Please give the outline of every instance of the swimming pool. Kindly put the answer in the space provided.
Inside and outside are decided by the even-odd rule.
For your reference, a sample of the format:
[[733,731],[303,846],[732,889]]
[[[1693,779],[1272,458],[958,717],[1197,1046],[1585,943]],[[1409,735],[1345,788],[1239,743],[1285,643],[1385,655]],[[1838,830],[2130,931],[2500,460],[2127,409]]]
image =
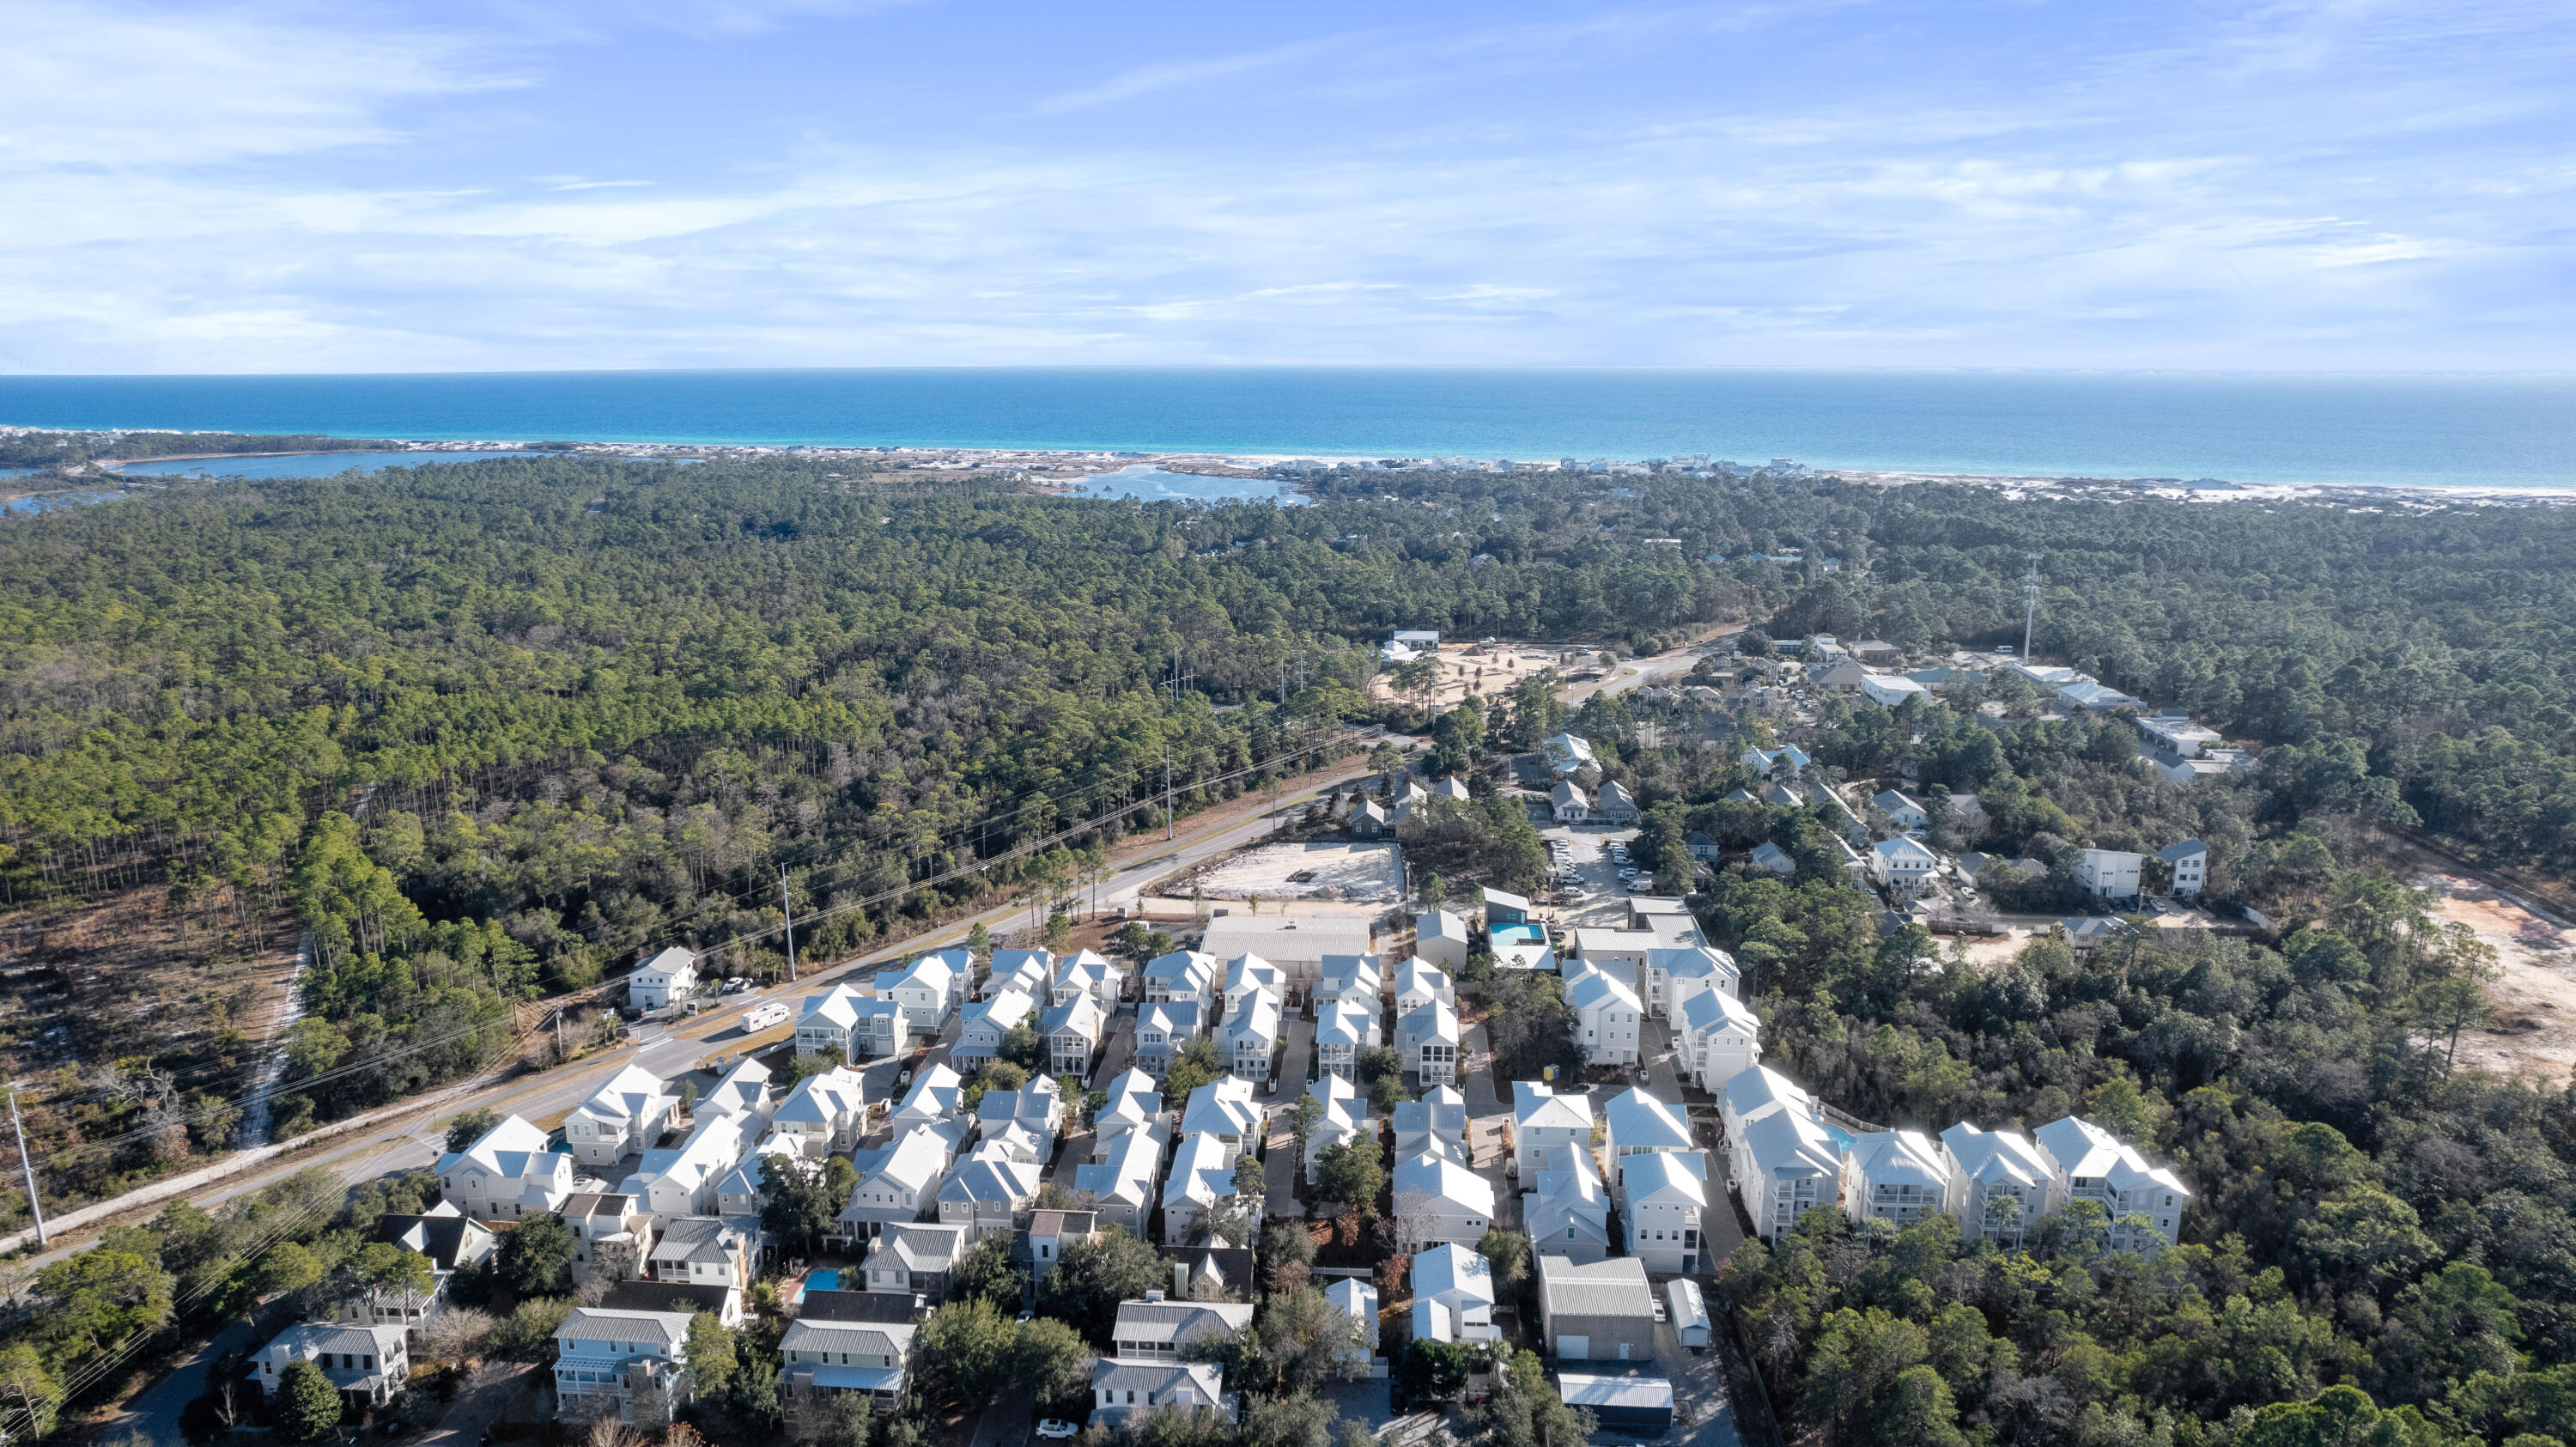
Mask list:
[[1835,1142],[1838,1153],[1847,1154],[1855,1143],[1856,1138],[1852,1133],[1829,1122],[1817,1121],[1818,1126]]
[[838,1291],[841,1273],[837,1268],[819,1268],[810,1272],[804,1282],[798,1286],[792,1304],[801,1306],[808,1291]]

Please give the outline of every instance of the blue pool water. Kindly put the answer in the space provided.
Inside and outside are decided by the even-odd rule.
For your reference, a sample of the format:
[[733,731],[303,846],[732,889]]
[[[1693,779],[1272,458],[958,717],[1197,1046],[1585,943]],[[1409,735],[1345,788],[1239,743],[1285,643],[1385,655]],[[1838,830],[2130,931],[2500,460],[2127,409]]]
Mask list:
[[833,1268],[825,1268],[810,1272],[806,1284],[808,1290],[839,1290],[840,1272]]
[[1855,1143],[1856,1138],[1851,1132],[1825,1121],[1817,1121],[1818,1126],[1835,1142],[1838,1153],[1847,1154]]
[[1821,467],[2457,486],[2576,487],[2576,376],[2140,373],[1929,370],[1242,368],[937,368],[283,376],[0,377],[0,423],[52,427],[155,427],[417,439],[1037,447],[1331,456],[1641,457],[1704,454],[1749,462],[1787,455]]

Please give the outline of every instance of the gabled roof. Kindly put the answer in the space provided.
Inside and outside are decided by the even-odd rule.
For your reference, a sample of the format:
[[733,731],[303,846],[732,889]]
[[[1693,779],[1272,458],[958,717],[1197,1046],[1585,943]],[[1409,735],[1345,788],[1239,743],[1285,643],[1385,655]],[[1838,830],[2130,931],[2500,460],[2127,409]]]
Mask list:
[[1588,1146],[1559,1145],[1544,1152],[1530,1191],[1524,1192],[1524,1215],[1528,1237],[1542,1249],[1569,1244],[1608,1245],[1608,1205],[1601,1181],[1592,1164]]
[[818,1124],[836,1127],[845,1119],[864,1109],[864,1079],[861,1073],[844,1067],[836,1067],[800,1080],[774,1115],[772,1123]]
[[697,1109],[732,1112],[759,1109],[767,1104],[771,1070],[754,1056],[745,1055],[724,1073],[700,1104]]
[[1147,1003],[1140,1006],[1138,1029],[1140,1033],[1149,1027],[1158,1029],[1173,1039],[1185,1041],[1196,1037],[1200,1032],[1203,1005],[1199,1000],[1184,1000]]
[[677,1104],[677,1097],[665,1091],[659,1077],[630,1063],[601,1085],[575,1112],[600,1119],[630,1121],[665,1111]]
[[1393,1186],[1399,1216],[1407,1212],[1406,1200],[1445,1203],[1460,1207],[1468,1213],[1491,1219],[1495,1211],[1496,1190],[1489,1181],[1463,1164],[1438,1153],[1426,1152],[1397,1163]]
[[864,1191],[871,1183],[915,1193],[929,1186],[947,1166],[950,1158],[949,1146],[936,1133],[925,1128],[916,1128],[905,1133],[872,1172],[863,1172],[857,1188]]
[[1546,1254],[1542,1248],[1537,1263],[1539,1292],[1545,1317],[1551,1321],[1561,1316],[1651,1319],[1656,1301],[1642,1262],[1637,1257],[1613,1257],[1579,1265],[1566,1256]]
[[685,974],[694,974],[697,956],[685,947],[674,945],[665,948],[648,961],[636,967],[634,974],[675,977]]
[[1282,1008],[1277,997],[1266,991],[1257,990],[1248,994],[1228,997],[1236,1003],[1226,1022],[1226,1040],[1229,1045],[1245,1042],[1275,1042],[1280,1037]]
[[517,1116],[511,1114],[462,1151],[442,1155],[436,1170],[444,1177],[452,1168],[478,1169],[485,1174],[506,1179],[519,1179],[531,1174],[550,1174],[558,1167],[543,1158],[551,1153],[549,1134]]
[[2151,1165],[2139,1152],[2104,1128],[2081,1117],[2068,1116],[2039,1127],[2032,1134],[2039,1145],[2049,1153],[2067,1178],[2103,1178],[2115,1189],[2130,1189],[2149,1180],[2186,1198],[2192,1194],[2168,1169]]
[[1870,1132],[1857,1137],[1846,1153],[1850,1162],[1871,1185],[1896,1185],[1911,1184],[1937,1190],[1947,1186],[1948,1165],[1938,1144],[1919,1130]]
[[2167,863],[2176,863],[2208,852],[2208,847],[2202,840],[2188,839],[2169,845],[2155,853],[2154,858]]
[[1113,1340],[1119,1343],[1144,1342],[1178,1347],[1206,1339],[1232,1341],[1251,1324],[1255,1308],[1248,1304],[1129,1300],[1118,1303]]
[[719,1217],[667,1217],[660,1220],[661,1234],[649,1253],[652,1259],[715,1263],[729,1260],[744,1238],[742,1229]]
[[1565,990],[1568,1005],[1578,1012],[1612,1006],[1635,1010],[1641,1008],[1634,989],[1627,983],[1584,961],[1582,967]]
[[1079,1034],[1097,1043],[1105,1028],[1105,1016],[1098,1003],[1087,991],[1073,997],[1064,1004],[1047,1010],[1040,1018],[1038,1031],[1041,1036],[1050,1038],[1063,1033]]
[[677,1358],[692,1316],[685,1313],[578,1307],[568,1314],[555,1334],[560,1339],[646,1342],[654,1344],[661,1356]]
[[1624,1195],[1632,1207],[1639,1203],[1679,1204],[1705,1208],[1710,1198],[1706,1157],[1702,1152],[1680,1151],[1623,1157],[1621,1161]]
[[1222,966],[1214,956],[1195,951],[1180,950],[1156,957],[1144,966],[1143,976],[1147,981],[1191,980],[1194,987],[1215,979]]
[[1648,1095],[1642,1088],[1634,1087],[1614,1098],[1604,1107],[1603,1115],[1609,1139],[1623,1151],[1639,1146],[1660,1150],[1689,1150],[1694,1146],[1687,1120],[1680,1106]]
[[1234,1196],[1233,1167],[1226,1162],[1227,1148],[1222,1138],[1211,1134],[1192,1134],[1183,1138],[1162,1195],[1167,1214],[1175,1208],[1207,1203]]
[[960,1108],[963,1090],[962,1076],[943,1061],[932,1065],[917,1073],[909,1090],[895,1112],[897,1117],[942,1117],[952,1115]]
[[2053,1174],[2052,1162],[2031,1140],[2013,1131],[1984,1131],[1962,1121],[1941,1132],[1940,1139],[1965,1179],[1993,1183],[2009,1182],[2031,1190],[2044,1188]]
[[963,1028],[986,1026],[998,1033],[1006,1033],[1030,1016],[1035,1003],[1030,995],[1016,988],[1004,990],[990,999],[969,1004],[963,1012]]
[[1106,1159],[1098,1164],[1080,1164],[1075,1167],[1073,1189],[1107,1205],[1141,1206],[1150,1203],[1167,1143],[1167,1128],[1160,1126],[1131,1131],[1115,1139],[1108,1148]]
[[1517,1081],[1513,1083],[1516,1132],[1537,1128],[1557,1128],[1588,1132],[1594,1121],[1594,1114],[1588,1094],[1580,1090],[1559,1093],[1543,1082]]
[[1903,812],[1924,812],[1924,806],[1902,792],[1891,789],[1882,791],[1873,797],[1872,804],[1885,812],[1892,814]]
[[1213,1405],[1221,1402],[1222,1369],[1211,1362],[1160,1362],[1110,1357],[1097,1359],[1094,1370],[1093,1391],[1138,1392],[1140,1402],[1151,1401],[1160,1406],[1171,1402],[1176,1391]]
[[888,1224],[862,1266],[869,1270],[903,1270],[909,1273],[947,1272],[971,1247],[969,1226],[921,1223]]
[[1683,1023],[1686,1031],[1693,1034],[1726,1026],[1731,1026],[1759,1034],[1760,1023],[1758,1015],[1739,999],[1717,990],[1703,990],[1692,995],[1683,1007]]
[[1425,1092],[1420,1099],[1397,1103],[1392,1113],[1393,1128],[1400,1143],[1409,1136],[1428,1135],[1454,1140],[1466,1129],[1467,1113],[1463,1096],[1452,1087],[1441,1086]]
[[1795,868],[1795,859],[1774,842],[1765,841],[1752,849],[1750,857],[1754,864],[1767,870],[1789,871]]
[[1316,1026],[1315,1039],[1317,1044],[1349,1045],[1355,1048],[1367,1045],[1370,1029],[1375,1023],[1375,1014],[1364,1006],[1347,1001],[1335,1001],[1323,1007]]
[[1131,1126],[1144,1124],[1160,1113],[1162,1108],[1160,1085],[1150,1076],[1132,1066],[1108,1083],[1104,1090],[1106,1099],[1094,1117],[1095,1127],[1118,1123]]
[[1038,1126],[1047,1126],[1060,1119],[1063,1106],[1062,1088],[1053,1077],[1041,1075],[1017,1090],[987,1090],[978,1103],[977,1120],[988,1128],[1001,1123],[1020,1122]]
[[1901,859],[1927,861],[1937,861],[1937,855],[1925,845],[1909,837],[1900,836],[1891,839],[1876,841],[1871,847],[1880,857],[1891,862]]
[[1702,946],[1676,949],[1650,949],[1646,958],[1650,968],[1663,970],[1672,979],[1700,979],[1719,981],[1738,978],[1740,974],[1736,961],[1728,952],[1711,947]]
[[1416,1254],[1413,1259],[1413,1285],[1416,1296],[1432,1296],[1481,1303],[1489,1308],[1497,1299],[1489,1259],[1458,1243],[1444,1243]]
[[1445,1042],[1454,1044],[1460,1040],[1460,1025],[1455,1011],[1444,1001],[1434,998],[1405,1015],[1399,1023],[1400,1030],[1415,1043]]
[[779,1341],[779,1351],[808,1351],[874,1357],[893,1357],[899,1362],[908,1357],[917,1328],[908,1324],[874,1322],[816,1321],[801,1317],[790,1323]]
[[1194,1089],[1189,1095],[1181,1116],[1180,1129],[1184,1135],[1211,1133],[1242,1138],[1250,1135],[1259,1129],[1263,1112],[1253,1099],[1252,1082],[1228,1075]]
[[975,1154],[955,1167],[936,1195],[939,1202],[1008,1203],[1015,1207],[1037,1195],[1042,1170],[1035,1164],[1011,1159],[995,1150],[980,1146]]
[[1756,1065],[1723,1082],[1719,1092],[1724,1110],[1733,1120],[1744,1121],[1771,1109],[1785,1109],[1803,1118],[1814,1110],[1814,1100],[1803,1088],[1772,1068]]
[[427,1257],[435,1271],[452,1271],[459,1265],[459,1255],[471,1245],[489,1241],[495,1233],[463,1215],[387,1214],[379,1217],[369,1233],[369,1242],[397,1245]]
[[1787,1110],[1771,1110],[1754,1120],[1743,1129],[1743,1146],[1755,1172],[1770,1173],[1781,1171],[1812,1175],[1839,1175],[1841,1160],[1832,1138],[1808,1116]]

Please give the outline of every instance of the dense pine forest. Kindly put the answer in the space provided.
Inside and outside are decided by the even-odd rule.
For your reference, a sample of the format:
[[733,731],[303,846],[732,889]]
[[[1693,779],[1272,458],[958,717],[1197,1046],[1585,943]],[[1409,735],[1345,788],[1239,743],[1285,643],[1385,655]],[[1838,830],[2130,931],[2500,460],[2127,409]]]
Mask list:
[[[1845,1108],[1894,1125],[2031,1125],[2076,1108],[2117,1123],[2194,1184],[2181,1248],[2147,1261],[2105,1253],[2081,1220],[2043,1231],[2028,1254],[1962,1245],[1940,1222],[1885,1239],[1819,1216],[1781,1249],[1748,1248],[1721,1282],[1789,1425],[1834,1440],[2156,1443],[2576,1441],[2576,1264],[2565,1206],[2576,1114],[2566,1090],[2454,1069],[2442,1026],[2475,1016],[2486,962],[2371,854],[2372,841],[2418,835],[2553,888],[2575,852],[2576,721],[2560,676],[2576,622],[2576,519],[2560,508],[2161,499],[2103,487],[2049,499],[1812,478],[1326,473],[1303,506],[1134,504],[1038,496],[1011,481],[871,474],[847,462],[767,458],[690,467],[546,457],[327,479],[194,484],[0,525],[0,925],[140,890],[241,947],[310,928],[318,951],[280,1128],[345,1113],[466,1070],[514,1003],[594,982],[663,941],[725,947],[753,973],[773,958],[780,873],[820,954],[1031,877],[1070,878],[1121,832],[1155,826],[1167,753],[1186,808],[1305,763],[1355,720],[1429,729],[1415,705],[1366,693],[1376,643],[1395,627],[1649,649],[1720,621],[1925,645],[2019,643],[2029,554],[2045,576],[2036,649],[2259,748],[2255,774],[2182,789],[2140,773],[2118,724],[1974,725],[1972,692],[1900,711],[1837,710],[1818,761],[1858,776],[1898,769],[1986,800],[1990,847],[2016,853],[2207,838],[2214,895],[2278,906],[2276,933],[2105,950],[2081,964],[2052,940],[1982,971],[1913,932],[1883,935],[1820,844],[1820,815],[1721,802],[1742,777],[1726,754],[1636,729],[1654,704],[1598,699],[1573,716],[1648,809],[1647,865],[1699,828],[1737,847],[1770,836],[1802,863],[1785,883],[1723,874],[1695,899],[1713,934],[1744,959],[1772,1058]],[[184,1154],[151,1058],[104,1062],[18,1034],[6,1045],[62,1071],[35,1124],[50,1142],[117,1140],[116,1168]],[[1548,700],[1514,696],[1482,733],[1444,725],[1438,748],[1465,761],[1556,725]],[[201,1059],[179,1088],[216,1100],[244,1086]]]

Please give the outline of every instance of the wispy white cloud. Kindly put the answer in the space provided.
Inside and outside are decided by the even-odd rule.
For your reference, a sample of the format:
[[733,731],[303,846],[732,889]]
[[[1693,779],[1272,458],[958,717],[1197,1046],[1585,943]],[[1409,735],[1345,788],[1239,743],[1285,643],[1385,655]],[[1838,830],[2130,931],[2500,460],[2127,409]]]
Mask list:
[[[2107,365],[2569,365],[2576,306],[2567,293],[2570,100],[2550,77],[2569,56],[2526,6],[2449,28],[2424,5],[2281,5],[2200,37],[2189,24],[2031,36],[1938,31],[2052,20],[2056,11],[1683,6],[1334,28],[1157,57],[1158,27],[1135,28],[1141,60],[1088,85],[994,84],[989,95],[896,91],[900,53],[835,89],[781,84],[718,42],[646,40],[603,9],[556,55],[506,25],[460,34],[378,13],[177,12],[27,0],[28,37],[0,60],[0,367],[17,370],[252,370],[1037,361],[1324,361]],[[658,12],[650,33],[883,37],[878,21],[810,26],[803,6]],[[599,93],[558,98],[564,77],[616,69],[686,63],[702,93],[646,76],[640,110],[592,120]],[[131,70],[82,93],[122,46]]]

